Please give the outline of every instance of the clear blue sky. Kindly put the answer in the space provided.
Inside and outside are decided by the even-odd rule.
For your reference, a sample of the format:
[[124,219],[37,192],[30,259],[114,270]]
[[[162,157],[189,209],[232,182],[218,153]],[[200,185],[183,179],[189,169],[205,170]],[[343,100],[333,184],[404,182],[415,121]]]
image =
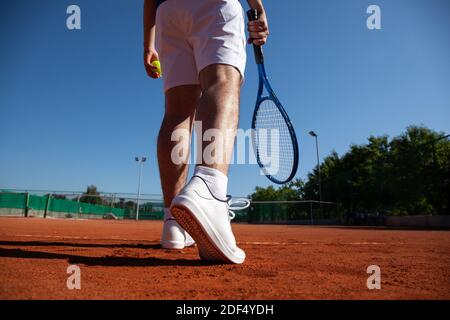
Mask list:
[[[84,190],[88,184],[96,184],[101,191],[137,192],[138,167],[134,160],[134,155],[146,155],[149,159],[144,168],[143,193],[160,194],[155,142],[163,112],[162,83],[146,77],[142,64],[142,1],[116,0],[101,1],[73,0],[11,0],[0,2],[0,188],[68,190]],[[369,135],[398,135],[410,124],[423,124],[437,131],[450,132],[450,0],[345,0],[291,0],[287,1],[265,1],[271,33],[265,52],[268,72],[273,86],[291,117],[298,135],[301,150],[298,177],[304,177],[316,164],[314,140],[306,134],[311,128],[318,133],[322,158],[334,149],[342,155],[352,143],[363,143]],[[235,195],[248,195],[257,185],[266,186],[270,184],[255,165],[233,165],[230,172],[229,192]],[[257,74],[251,49],[249,46],[245,86],[242,91],[240,128],[249,129],[257,85]],[[82,12],[82,31],[69,31],[66,27],[66,7],[71,4],[80,5]],[[371,31],[366,28],[366,8],[371,4],[380,5],[382,14],[382,30]]]

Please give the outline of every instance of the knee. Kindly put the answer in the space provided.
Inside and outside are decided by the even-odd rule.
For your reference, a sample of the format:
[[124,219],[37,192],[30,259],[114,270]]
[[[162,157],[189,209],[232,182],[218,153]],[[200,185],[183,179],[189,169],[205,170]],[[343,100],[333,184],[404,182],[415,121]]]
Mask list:
[[240,72],[232,66],[224,65],[213,65],[205,68],[200,74],[200,80],[201,86],[203,93],[213,89],[214,91],[219,90],[229,91],[239,93],[240,87],[241,87],[242,79]]
[[231,80],[226,79],[228,78],[224,78],[222,79],[218,79],[215,81],[211,82],[204,86],[203,90],[203,94],[207,94],[208,92],[221,93],[228,93],[226,94],[232,97],[234,93],[238,93],[240,89],[240,86],[235,83]]

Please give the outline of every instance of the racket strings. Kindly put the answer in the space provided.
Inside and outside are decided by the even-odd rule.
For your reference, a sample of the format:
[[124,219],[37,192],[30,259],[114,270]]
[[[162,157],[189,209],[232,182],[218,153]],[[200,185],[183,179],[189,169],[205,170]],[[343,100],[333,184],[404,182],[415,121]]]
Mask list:
[[280,181],[284,181],[288,179],[294,169],[295,156],[294,143],[290,130],[285,119],[274,101],[270,100],[264,100],[260,105],[255,117],[255,124],[254,128],[256,131],[253,139],[257,150],[257,156],[262,163],[264,172],[270,175]]

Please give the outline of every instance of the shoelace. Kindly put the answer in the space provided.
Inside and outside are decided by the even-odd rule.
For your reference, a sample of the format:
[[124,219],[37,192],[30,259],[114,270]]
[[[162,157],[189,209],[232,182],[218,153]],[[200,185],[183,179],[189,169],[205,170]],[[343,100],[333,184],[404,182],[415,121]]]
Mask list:
[[234,211],[238,211],[243,210],[249,207],[251,203],[250,199],[244,198],[238,198],[234,199],[229,195],[227,195],[226,199],[221,199],[215,196],[212,192],[207,183],[202,177],[195,175],[192,177],[196,177],[202,180],[213,198],[218,201],[227,203],[228,209],[228,216],[230,221],[234,219],[236,215]]
[[244,210],[245,209],[249,207],[251,203],[249,199],[245,198],[240,198],[232,199],[231,196],[228,202],[229,219],[230,221],[234,219],[236,215],[234,211]]

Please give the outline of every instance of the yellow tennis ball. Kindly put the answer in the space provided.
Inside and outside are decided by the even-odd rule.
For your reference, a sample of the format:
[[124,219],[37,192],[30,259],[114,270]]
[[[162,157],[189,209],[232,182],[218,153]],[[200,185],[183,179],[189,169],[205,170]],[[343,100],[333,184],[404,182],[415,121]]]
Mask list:
[[151,63],[151,67],[152,65],[155,69],[156,67],[156,72],[160,75],[158,76],[162,76],[162,73],[160,61],[156,60],[152,62]]

